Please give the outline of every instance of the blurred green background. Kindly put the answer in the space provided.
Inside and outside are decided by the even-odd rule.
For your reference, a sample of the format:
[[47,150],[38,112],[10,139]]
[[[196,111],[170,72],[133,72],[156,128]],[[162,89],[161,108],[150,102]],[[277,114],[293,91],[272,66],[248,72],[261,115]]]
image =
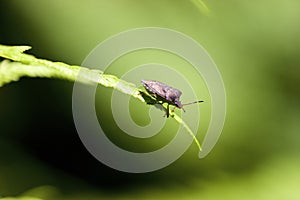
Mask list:
[[[61,1],[12,0],[0,2],[0,43],[8,45],[29,45],[34,47],[30,52],[38,57],[79,65],[91,50],[102,41],[115,34],[129,29],[153,26],[174,29],[192,37],[206,49],[217,64],[225,84],[227,96],[227,117],[223,132],[216,146],[208,156],[201,160],[197,159],[197,150],[194,143],[182,157],[171,165],[159,171],[143,174],[127,174],[106,167],[93,158],[83,146],[77,134],[72,117],[72,83],[68,81],[25,78],[0,88],[0,196],[32,196],[47,199],[189,199],[263,199],[300,199],[300,122],[300,95],[298,87],[300,83],[300,25],[300,1],[295,0],[227,1],[205,1],[211,12],[208,16],[190,1],[169,0],[155,1],[151,0],[75,1],[67,0]],[[118,66],[145,61],[139,56],[130,56],[123,64],[121,59]],[[154,61],[167,60],[168,55],[157,55]],[[111,93],[111,89],[99,89],[104,91]],[[163,139],[172,139],[169,134]],[[114,137],[117,143],[119,137]]]

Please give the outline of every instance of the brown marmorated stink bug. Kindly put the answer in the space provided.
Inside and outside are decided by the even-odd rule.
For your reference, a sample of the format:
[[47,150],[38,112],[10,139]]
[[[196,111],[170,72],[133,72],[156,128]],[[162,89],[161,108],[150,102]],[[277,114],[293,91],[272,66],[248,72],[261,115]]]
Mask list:
[[[157,99],[157,101],[156,103],[160,104],[167,103],[167,109],[166,114],[168,119],[169,115],[169,105],[172,105],[184,111],[183,106],[189,105],[191,104],[200,103],[204,101],[197,101],[185,104],[181,104],[180,99],[180,97],[182,93],[181,91],[177,89],[167,85],[158,81],[152,80],[142,80],[141,82],[146,89],[153,97]],[[173,112],[175,108],[171,111]]]

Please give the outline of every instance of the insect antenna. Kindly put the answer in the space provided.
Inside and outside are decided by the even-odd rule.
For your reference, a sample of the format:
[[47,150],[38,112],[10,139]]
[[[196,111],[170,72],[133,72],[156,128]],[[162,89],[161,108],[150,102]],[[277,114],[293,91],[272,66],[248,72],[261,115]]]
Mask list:
[[182,104],[182,106],[184,106],[198,103],[204,102],[205,101],[197,100],[199,101],[189,102],[191,103]]
[[184,108],[183,107],[184,106],[198,103],[204,102],[205,101],[197,100],[199,101],[189,102],[191,103],[182,104],[182,107],[181,109],[185,112]]

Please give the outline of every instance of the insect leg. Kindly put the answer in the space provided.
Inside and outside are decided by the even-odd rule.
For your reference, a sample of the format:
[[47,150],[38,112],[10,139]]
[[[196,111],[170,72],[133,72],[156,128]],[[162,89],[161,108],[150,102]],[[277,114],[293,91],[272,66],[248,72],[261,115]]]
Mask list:
[[166,113],[167,111],[166,115],[167,113],[167,119],[169,116],[169,103],[167,106],[167,110]]

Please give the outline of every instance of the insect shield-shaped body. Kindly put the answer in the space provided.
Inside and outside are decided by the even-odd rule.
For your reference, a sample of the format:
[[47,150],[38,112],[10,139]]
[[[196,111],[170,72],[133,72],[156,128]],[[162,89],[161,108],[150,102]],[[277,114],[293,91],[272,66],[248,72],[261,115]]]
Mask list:
[[181,104],[180,99],[180,97],[182,93],[181,91],[177,89],[160,82],[152,80],[142,80],[141,82],[149,93],[159,101],[161,101],[163,103],[168,103],[167,108],[167,112],[166,114],[168,118],[169,116],[169,105],[172,105],[180,109],[183,109],[184,111],[183,107],[184,105],[188,105],[190,104],[204,102],[202,101],[196,101],[191,103],[185,104]]

